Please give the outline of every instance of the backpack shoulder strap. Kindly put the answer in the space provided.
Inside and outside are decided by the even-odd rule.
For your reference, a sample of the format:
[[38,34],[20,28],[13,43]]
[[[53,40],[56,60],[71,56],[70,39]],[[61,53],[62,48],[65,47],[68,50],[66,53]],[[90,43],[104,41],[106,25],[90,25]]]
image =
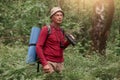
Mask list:
[[63,28],[62,28],[60,28],[64,36],[65,32]]
[[45,41],[45,43],[51,33],[51,29],[50,25],[47,25],[48,31],[47,30],[48,33]]
[[48,29],[48,34],[52,33],[51,32],[51,28],[50,25],[47,25]]

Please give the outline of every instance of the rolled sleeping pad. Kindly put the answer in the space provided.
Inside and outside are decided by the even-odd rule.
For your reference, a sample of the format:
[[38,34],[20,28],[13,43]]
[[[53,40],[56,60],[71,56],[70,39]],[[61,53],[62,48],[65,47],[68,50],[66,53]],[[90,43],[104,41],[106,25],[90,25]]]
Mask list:
[[40,32],[40,28],[36,27],[37,26],[33,26],[31,31],[29,43],[28,52],[26,60],[26,63],[31,64],[35,64],[37,59],[36,54],[36,45]]

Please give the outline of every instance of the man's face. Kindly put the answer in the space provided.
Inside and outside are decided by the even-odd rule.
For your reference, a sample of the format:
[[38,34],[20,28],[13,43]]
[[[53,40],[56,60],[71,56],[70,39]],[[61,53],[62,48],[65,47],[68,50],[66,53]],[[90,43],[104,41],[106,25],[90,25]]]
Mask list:
[[61,24],[63,19],[63,13],[61,12],[57,12],[52,16],[52,20],[54,23]]

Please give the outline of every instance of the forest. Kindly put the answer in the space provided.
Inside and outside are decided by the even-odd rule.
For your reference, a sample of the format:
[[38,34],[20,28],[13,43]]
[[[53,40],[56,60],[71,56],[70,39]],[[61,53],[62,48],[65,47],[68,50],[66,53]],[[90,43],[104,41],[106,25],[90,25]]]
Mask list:
[[[0,0],[0,56],[0,80],[120,80],[120,0]],[[67,33],[74,35],[77,43],[75,46],[70,45],[69,47],[65,49],[64,55],[65,61],[64,63],[65,69],[61,75],[55,73],[51,76],[47,76],[43,74],[41,66],[40,67],[40,72],[36,71],[37,64],[33,65],[26,64],[26,59],[28,51],[28,47],[30,36],[31,30],[33,26],[41,27],[44,25],[50,24],[50,9],[55,6],[59,6],[63,9],[64,13],[64,18],[63,22],[61,26],[65,31]],[[98,15],[96,10],[100,6],[101,12],[103,9],[103,12]],[[100,23],[98,20],[99,18],[101,21]],[[102,29],[99,27],[103,27]]]

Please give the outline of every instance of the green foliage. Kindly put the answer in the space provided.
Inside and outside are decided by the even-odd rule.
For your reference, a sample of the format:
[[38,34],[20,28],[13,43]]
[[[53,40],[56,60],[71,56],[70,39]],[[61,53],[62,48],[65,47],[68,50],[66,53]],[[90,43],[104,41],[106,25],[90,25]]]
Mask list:
[[27,53],[27,50],[28,46],[27,46],[30,34],[30,29],[31,31],[32,26],[41,25],[38,27],[42,27],[44,24],[48,24],[50,23],[49,14],[50,9],[54,6],[57,6],[57,0],[1,0],[0,3],[0,54],[1,52],[0,61],[0,80],[42,80],[46,79],[51,80],[119,80],[120,78],[120,47],[120,30],[119,25],[120,27],[120,5],[119,7],[120,2],[119,0],[115,0],[115,12],[113,22],[111,27],[110,34],[109,38],[107,42],[107,47],[106,52],[107,54],[106,58],[100,56],[96,53],[95,52],[87,58],[83,57],[85,54],[89,54],[90,43],[91,43],[89,36],[89,29],[91,26],[91,22],[92,8],[94,1],[95,0],[87,0],[84,6],[82,0],[79,1],[81,2],[76,2],[79,0],[64,0],[64,4],[62,4],[62,7],[65,13],[64,21],[63,22],[62,26],[65,30],[67,32],[72,34],[76,37],[77,41],[77,45],[73,47],[71,46],[65,50],[65,70],[64,70],[62,75],[60,75],[56,73],[52,75],[43,75],[43,73],[41,69],[39,73],[36,73],[36,65],[32,65],[32,66],[26,64],[25,61]]
[[115,55],[120,55],[120,39],[119,35],[117,35],[115,41],[114,49],[116,49],[112,52],[115,53],[117,54]]
[[40,72],[38,73],[37,74],[36,69],[37,65],[30,65],[26,64],[25,59],[26,61],[27,50],[27,46],[24,46],[22,45],[10,47],[11,46],[4,46],[2,43],[0,46],[1,57],[0,55],[0,79],[3,80],[119,80],[120,78],[120,61],[120,57],[114,54],[111,53],[113,52],[107,49],[107,57],[98,56],[97,54],[93,55],[92,55],[88,58],[82,56],[81,53],[77,52],[75,48],[71,47],[68,47],[65,51],[65,55],[64,53],[65,59],[65,63],[64,61],[65,68],[62,74],[61,75],[56,73],[55,73],[51,75],[44,75],[42,71],[40,66]]
[[[5,0],[1,0],[0,7],[1,14],[0,15],[0,42],[6,44],[20,44],[20,43],[24,44],[28,44],[29,37],[31,28],[32,26],[36,26],[39,22],[41,28],[44,24],[48,24],[50,23],[49,14],[50,9],[54,6],[56,6],[58,5],[57,0],[50,0],[52,1],[46,0],[14,0],[16,1],[9,0],[3,1]],[[91,18],[94,1],[94,0],[83,2],[84,1],[70,0],[62,1],[62,0],[60,1],[65,3],[62,6],[63,9],[65,13],[65,16],[64,21],[62,25],[66,32],[71,33],[75,36],[78,42],[84,43],[84,42],[88,44],[89,46],[89,29],[91,26]],[[120,2],[118,1],[120,0],[116,0],[115,3],[115,19],[114,17],[112,28],[111,27],[110,41],[115,40],[118,31],[120,18],[118,17],[120,17],[119,12],[120,14],[119,6],[118,6]],[[83,43],[82,46],[84,47]]]
[[26,43],[28,43],[24,41],[28,41],[28,38],[30,34],[30,31],[31,27],[38,24],[38,22],[43,24],[48,22],[48,19],[44,13],[47,13],[48,12],[48,8],[45,4],[40,2],[39,0],[38,1],[34,1],[30,0],[32,1],[6,1],[1,3],[1,9],[0,11],[3,13],[1,13],[0,32],[0,38],[1,36],[3,40],[1,41],[5,44],[14,43],[19,39],[20,40],[19,42]]

